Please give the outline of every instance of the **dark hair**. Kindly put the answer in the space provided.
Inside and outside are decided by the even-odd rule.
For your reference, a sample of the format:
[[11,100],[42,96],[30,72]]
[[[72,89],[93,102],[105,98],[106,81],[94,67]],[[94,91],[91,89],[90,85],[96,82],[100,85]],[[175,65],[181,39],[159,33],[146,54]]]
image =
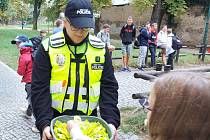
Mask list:
[[56,27],[60,27],[62,25],[63,21],[61,19],[57,19],[56,22]]
[[106,24],[105,25],[104,23],[103,28],[110,28],[110,25]]
[[149,25],[147,24],[151,25],[149,21],[147,21],[145,25]]
[[152,23],[151,25],[152,27],[157,26],[157,23]]
[[40,30],[40,33],[47,33],[47,31],[45,30]]

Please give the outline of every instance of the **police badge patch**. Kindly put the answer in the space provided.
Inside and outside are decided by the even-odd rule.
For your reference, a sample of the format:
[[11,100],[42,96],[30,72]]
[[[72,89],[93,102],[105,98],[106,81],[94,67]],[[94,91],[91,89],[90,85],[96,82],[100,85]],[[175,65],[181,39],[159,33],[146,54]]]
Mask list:
[[94,70],[103,70],[103,64],[101,63],[95,63],[91,65],[93,71]]
[[56,62],[58,65],[59,66],[63,66],[65,62],[65,58],[66,59],[64,55],[62,54],[58,54],[56,57]]

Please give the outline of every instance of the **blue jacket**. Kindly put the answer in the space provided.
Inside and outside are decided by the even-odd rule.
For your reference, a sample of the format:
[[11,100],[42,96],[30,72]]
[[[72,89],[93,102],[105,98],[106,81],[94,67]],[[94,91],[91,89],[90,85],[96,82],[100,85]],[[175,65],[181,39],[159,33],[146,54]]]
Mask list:
[[144,27],[140,29],[139,32],[140,32],[137,38],[140,44],[140,46],[150,46],[148,44],[149,36],[150,38],[148,30]]

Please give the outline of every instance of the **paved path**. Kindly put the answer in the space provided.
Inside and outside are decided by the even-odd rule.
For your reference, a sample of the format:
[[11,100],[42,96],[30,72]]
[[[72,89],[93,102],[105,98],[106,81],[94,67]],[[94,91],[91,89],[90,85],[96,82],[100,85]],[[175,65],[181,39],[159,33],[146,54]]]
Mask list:
[[[36,133],[34,133],[30,130],[34,123],[34,119],[24,119],[22,111],[21,113],[20,108],[26,108],[27,103],[25,99],[26,95],[24,88],[24,84],[20,84],[20,77],[16,73],[16,72],[11,69],[7,66],[0,62],[0,140],[38,140],[40,136]],[[138,105],[138,102],[132,99],[131,96],[134,93],[148,91],[151,86],[151,83],[140,79],[133,78],[133,72],[116,72],[115,74],[117,79],[119,83],[119,107],[136,106]],[[119,136],[121,140],[142,140],[132,133],[124,134],[120,132]]]
[[30,119],[28,120],[23,117],[23,113],[20,110],[20,108],[25,108],[27,105],[26,99],[25,101],[26,94],[24,90],[24,84],[20,84],[20,77],[12,70],[6,66],[1,63],[0,64],[0,140],[37,140],[39,139],[39,135],[34,133],[32,133],[31,128],[34,122]]

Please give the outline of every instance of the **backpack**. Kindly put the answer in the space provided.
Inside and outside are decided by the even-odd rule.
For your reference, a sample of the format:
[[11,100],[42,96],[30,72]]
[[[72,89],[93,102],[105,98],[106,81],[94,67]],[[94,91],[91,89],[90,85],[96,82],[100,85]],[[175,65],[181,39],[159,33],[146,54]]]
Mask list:
[[38,36],[36,37],[34,37],[29,39],[32,43],[33,44],[32,51],[32,60],[34,60],[36,54],[38,49],[41,45],[42,39],[42,37]]
[[182,47],[182,43],[180,39],[176,36],[173,36],[172,39],[172,47],[174,50],[178,50]]
[[142,33],[141,35],[142,27],[139,31],[139,34],[136,39],[134,43],[134,46],[139,47],[140,47],[141,43],[141,41],[140,43],[141,39]]

